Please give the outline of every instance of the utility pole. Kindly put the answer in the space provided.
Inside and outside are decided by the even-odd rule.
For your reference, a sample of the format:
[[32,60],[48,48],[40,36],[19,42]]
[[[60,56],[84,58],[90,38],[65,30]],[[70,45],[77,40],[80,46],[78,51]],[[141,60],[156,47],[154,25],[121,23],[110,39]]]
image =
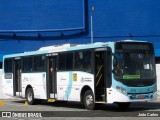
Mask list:
[[93,28],[93,13],[95,9],[94,5],[93,7],[92,5],[91,12],[91,42],[93,45],[94,41],[94,34],[93,31],[94,33]]

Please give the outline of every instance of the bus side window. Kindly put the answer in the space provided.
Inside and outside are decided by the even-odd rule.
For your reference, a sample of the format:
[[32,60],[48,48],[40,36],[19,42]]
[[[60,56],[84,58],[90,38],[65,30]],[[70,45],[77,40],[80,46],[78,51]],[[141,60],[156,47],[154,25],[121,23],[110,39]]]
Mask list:
[[64,69],[65,71],[66,62],[65,58],[66,54],[59,54],[58,67],[58,69],[63,71]]
[[23,60],[23,67],[22,71],[25,72],[32,72],[33,71],[33,67],[32,69],[33,65],[33,60],[32,62],[33,58],[32,60],[33,57],[24,57]]
[[34,65],[34,71],[37,72],[41,72],[45,71],[45,56],[43,55],[44,56],[40,55],[38,56],[34,56],[34,63],[33,61]]
[[75,52],[75,69],[78,70],[82,70],[83,66],[82,63],[83,57],[83,53],[81,52]]
[[62,71],[67,70],[72,70],[73,68],[73,53],[61,53],[63,54],[59,54],[58,67],[58,69]]
[[12,71],[12,59],[5,59],[4,62],[4,69],[5,73],[11,73]]
[[66,70],[72,70],[73,68],[73,53],[67,53],[66,56]]
[[84,51],[82,52],[75,52],[75,68],[76,70],[89,71],[91,70],[91,51]]

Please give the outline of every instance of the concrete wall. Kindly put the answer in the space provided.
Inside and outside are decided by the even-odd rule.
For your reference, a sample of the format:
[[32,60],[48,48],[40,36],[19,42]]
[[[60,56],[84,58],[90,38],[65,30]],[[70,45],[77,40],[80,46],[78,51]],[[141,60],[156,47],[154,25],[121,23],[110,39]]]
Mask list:
[[158,92],[157,97],[159,101],[160,99],[160,64],[158,64],[156,65],[157,77],[157,90]]
[[0,99],[4,98],[3,97],[2,84],[2,71],[1,73],[2,70],[0,68]]
[[2,84],[2,70],[0,68],[0,99],[7,99],[12,98],[8,96],[3,93]]

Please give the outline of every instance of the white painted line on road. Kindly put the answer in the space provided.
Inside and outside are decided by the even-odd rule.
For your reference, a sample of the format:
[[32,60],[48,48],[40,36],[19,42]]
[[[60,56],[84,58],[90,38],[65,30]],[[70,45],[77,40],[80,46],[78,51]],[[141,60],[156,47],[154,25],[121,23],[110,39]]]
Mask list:
[[89,120],[93,118],[91,118],[70,118],[70,120]]

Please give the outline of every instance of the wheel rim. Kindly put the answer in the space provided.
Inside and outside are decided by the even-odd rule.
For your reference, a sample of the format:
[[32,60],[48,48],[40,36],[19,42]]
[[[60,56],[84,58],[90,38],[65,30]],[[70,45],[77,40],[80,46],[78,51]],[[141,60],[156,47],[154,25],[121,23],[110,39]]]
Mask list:
[[93,96],[92,95],[88,95],[87,97],[86,95],[86,104],[87,106],[91,106],[93,103]]
[[33,97],[32,92],[30,90],[28,93],[28,101],[32,101]]

